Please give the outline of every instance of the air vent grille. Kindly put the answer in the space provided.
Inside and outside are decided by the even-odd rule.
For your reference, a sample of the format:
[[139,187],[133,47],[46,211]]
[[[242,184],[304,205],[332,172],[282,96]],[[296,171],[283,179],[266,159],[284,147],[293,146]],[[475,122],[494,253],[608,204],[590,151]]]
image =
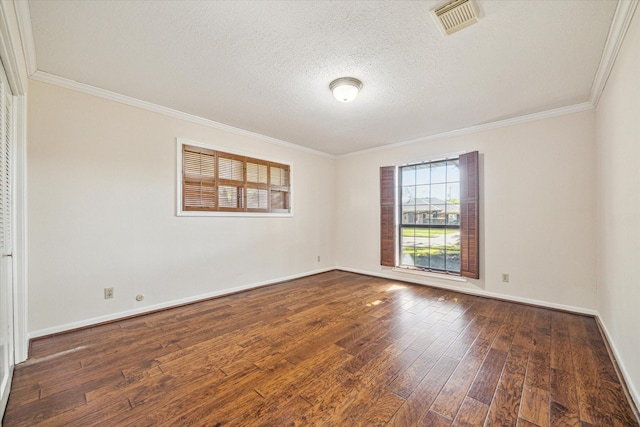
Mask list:
[[477,6],[473,0],[454,0],[435,8],[432,12],[433,16],[442,31],[445,35],[449,35],[477,22],[479,13]]

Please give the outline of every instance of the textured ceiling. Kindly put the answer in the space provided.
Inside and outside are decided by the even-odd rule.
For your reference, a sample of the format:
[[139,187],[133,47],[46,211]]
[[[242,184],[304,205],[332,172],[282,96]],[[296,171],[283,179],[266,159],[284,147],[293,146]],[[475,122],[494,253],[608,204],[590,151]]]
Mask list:
[[[441,2],[425,1],[29,1],[38,70],[327,153],[342,154],[588,101],[617,2],[592,0],[512,1],[478,0],[482,15],[480,22],[448,37],[441,35],[428,12]],[[345,76],[358,77],[364,86],[356,101],[347,104],[336,101],[327,87],[333,79]]]

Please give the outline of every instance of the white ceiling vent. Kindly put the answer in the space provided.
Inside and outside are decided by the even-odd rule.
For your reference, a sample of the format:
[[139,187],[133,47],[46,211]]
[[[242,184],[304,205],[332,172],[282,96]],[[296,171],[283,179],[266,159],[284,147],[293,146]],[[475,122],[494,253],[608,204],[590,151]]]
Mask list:
[[431,11],[432,15],[438,26],[444,35],[449,35],[477,22],[478,22],[479,10],[474,0],[452,0],[436,8]]

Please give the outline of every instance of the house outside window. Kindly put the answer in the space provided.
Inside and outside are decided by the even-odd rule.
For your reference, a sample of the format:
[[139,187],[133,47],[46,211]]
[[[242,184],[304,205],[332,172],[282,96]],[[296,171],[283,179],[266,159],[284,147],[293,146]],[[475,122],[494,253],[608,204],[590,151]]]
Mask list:
[[444,160],[404,166],[398,168],[399,197],[401,196],[399,230],[399,265],[433,271],[460,274],[460,171],[458,158]]

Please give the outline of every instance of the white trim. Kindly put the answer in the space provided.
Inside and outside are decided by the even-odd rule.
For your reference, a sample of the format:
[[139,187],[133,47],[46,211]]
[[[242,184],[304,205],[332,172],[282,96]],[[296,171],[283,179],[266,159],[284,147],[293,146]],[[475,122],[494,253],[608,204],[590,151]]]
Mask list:
[[430,286],[476,296],[486,297],[538,306],[594,316],[603,330],[627,386],[638,408],[640,401],[640,395],[635,387],[612,338],[598,311],[579,307],[526,298],[518,297],[481,290],[431,282],[424,280],[416,280],[409,277],[398,277],[398,275],[381,272],[374,272],[358,269],[336,266],[288,276],[246,285],[158,304],[138,309],[130,310],[34,331],[29,334],[29,339],[34,339],[40,337],[117,320],[131,316],[138,315],[226,295],[241,291],[247,290],[335,270],[343,271]]
[[596,107],[603,92],[626,34],[639,0],[619,0],[610,28],[599,66],[593,81],[589,102]]
[[[279,160],[272,158],[241,151],[231,150],[227,148],[199,142],[183,138],[177,137],[176,142],[177,151],[176,158],[176,216],[181,217],[286,217],[294,217],[294,168],[291,162]],[[237,155],[247,157],[278,163],[289,166],[289,198],[290,210],[288,213],[266,212],[222,212],[200,211],[184,211],[182,208],[182,161],[183,145],[189,145]]]
[[28,1],[20,1],[14,0],[14,4],[16,12],[16,17],[18,22],[18,26],[28,74],[30,76],[37,71],[37,66],[35,49],[29,5]]
[[296,279],[335,270],[334,266],[321,269],[300,273],[278,278],[235,287],[171,301],[136,309],[119,312],[80,321],[65,324],[30,332],[29,339],[31,339],[103,323],[117,320],[132,316],[138,315],[182,305],[201,301],[242,291]]
[[[7,393],[3,394],[0,403],[0,427],[2,426],[1,422],[5,412],[6,407],[10,393],[10,387],[7,388]],[[9,373],[7,377],[7,382],[11,385],[12,381],[14,371],[14,367],[13,363],[10,367]],[[4,384],[0,384],[0,387],[4,387]]]
[[[480,289],[451,285],[434,282],[427,279],[419,279],[408,276],[406,277],[391,273],[386,273],[385,270],[377,272],[338,266],[334,269],[360,274],[394,280],[402,281],[445,289],[458,292],[477,296],[486,297],[520,303],[567,311],[585,315],[598,316],[596,310],[562,304],[553,303],[545,301],[491,292]],[[466,282],[470,285],[472,283]]]
[[65,78],[54,75],[38,70],[30,76],[31,79],[88,94],[124,104],[179,119],[189,122],[213,128],[234,134],[260,140],[264,142],[324,157],[335,158],[333,155],[310,148],[239,128],[228,125],[173,109],[106,90]]
[[36,338],[124,318],[130,316],[146,313],[168,308],[205,300],[212,298],[260,287],[331,271],[338,270],[376,277],[430,286],[473,295],[533,305],[594,316],[599,316],[598,311],[579,307],[520,297],[485,291],[481,289],[466,288],[459,286],[442,284],[426,280],[421,280],[382,272],[376,272],[339,266],[333,266],[320,269],[240,286],[149,306],[141,308],[111,314],[34,331],[29,333],[29,339]]
[[468,282],[467,279],[461,276],[457,276],[426,271],[421,270],[417,269],[398,267],[394,267],[391,271],[395,272],[414,275],[424,277],[429,277],[446,280],[458,282]]
[[19,59],[22,55],[15,43],[15,31],[12,31],[12,26],[8,20],[13,11],[8,11],[6,8],[13,3],[2,1],[0,4],[0,56],[2,59],[9,85],[14,96],[22,96],[26,94],[26,81],[23,81],[20,70]]
[[178,211],[176,214],[177,217],[228,217],[245,218],[260,217],[283,218],[290,218],[294,217],[293,213],[287,213],[255,212],[239,212],[217,211]]
[[458,152],[453,152],[440,155],[434,155],[434,158],[432,159],[423,160],[415,162],[413,161],[397,165],[397,168],[408,166],[412,166],[424,164],[428,163],[432,163],[444,161],[452,159],[457,159],[463,154],[467,153],[467,151],[456,151]]
[[[15,154],[13,160],[14,177],[12,194],[14,198],[13,227],[14,232],[12,266],[13,321],[12,342],[10,346],[13,353],[9,377],[11,382],[14,365],[27,358],[28,344],[27,324],[26,237],[26,207],[22,202],[26,201],[26,123],[27,119],[26,98],[28,82],[26,78],[24,53],[21,44],[21,38],[15,2],[3,0],[0,4],[0,55],[13,96],[15,133],[13,149]],[[4,413],[9,393],[0,401],[0,418]],[[10,381],[8,391],[10,391]]]
[[[596,318],[612,351],[615,361],[618,364],[619,370],[622,375],[632,399],[634,400],[636,409],[640,409],[640,394],[631,379],[632,379],[627,369],[611,335],[599,312],[596,313]],[[638,419],[639,415],[634,411],[634,414]]]
[[393,143],[358,151],[337,155],[338,158],[390,149],[407,145],[426,142],[453,137],[539,120],[585,111],[596,107],[603,91],[635,11],[640,0],[619,0],[610,28],[601,59],[590,93],[589,100],[585,102],[535,113],[487,123],[404,141]]
[[338,155],[331,154],[303,146],[224,124],[169,108],[116,93],[38,70],[31,75],[31,79],[88,94],[143,109],[198,124],[214,128],[232,133],[257,139],[270,143],[328,158],[338,158],[378,151],[418,143],[453,137],[503,127],[584,111],[594,108],[590,102],[586,102],[507,119],[440,133],[410,140],[393,143],[371,148]]
[[[276,213],[266,212],[239,212],[217,211],[185,211],[179,210],[175,213],[177,217],[227,217],[246,218],[259,217],[282,218],[290,218],[294,217],[293,213],[282,213],[274,212]],[[180,193],[178,197],[182,197]]]
[[[613,19],[598,69],[595,76],[591,91],[590,103],[597,107],[601,96],[605,88],[609,77],[631,21],[638,4],[640,0],[619,0]],[[636,410],[640,408],[640,392],[635,385],[611,334],[608,329],[601,315],[597,311],[596,318],[612,352],[621,374],[625,382],[631,398],[634,401]],[[639,414],[634,411],[634,414],[638,420]]]
[[553,109],[521,116],[473,126],[422,137],[414,139],[393,143],[358,151],[337,155],[338,158],[346,157],[385,150],[404,146],[414,144],[455,137],[503,127],[515,125],[548,118],[585,111],[594,108],[590,101]]
[[14,217],[16,221],[14,229],[14,264],[13,268],[14,280],[14,327],[15,364],[25,361],[28,357],[29,340],[27,330],[28,297],[27,240],[27,130],[27,100],[25,96],[15,98],[16,110],[14,164]]
[[216,151],[221,151],[230,154],[258,159],[270,162],[278,163],[286,165],[292,166],[290,161],[262,155],[258,155],[254,153],[246,151],[231,149],[227,147],[217,145],[209,143],[205,143],[184,138],[180,137],[177,137],[176,140],[179,149],[183,143],[184,144],[202,148],[210,149]]
[[508,126],[589,110],[596,107],[614,63],[639,0],[619,0],[612,22],[599,67],[596,73],[588,101],[581,103],[521,116],[482,124],[371,148],[338,155],[334,155],[317,150],[238,128],[123,95],[37,70],[35,48],[28,8],[28,2],[14,1],[28,74],[33,79],[111,100],[198,124],[261,140],[266,142],[325,157],[334,158],[366,153],[418,143],[453,137]]

